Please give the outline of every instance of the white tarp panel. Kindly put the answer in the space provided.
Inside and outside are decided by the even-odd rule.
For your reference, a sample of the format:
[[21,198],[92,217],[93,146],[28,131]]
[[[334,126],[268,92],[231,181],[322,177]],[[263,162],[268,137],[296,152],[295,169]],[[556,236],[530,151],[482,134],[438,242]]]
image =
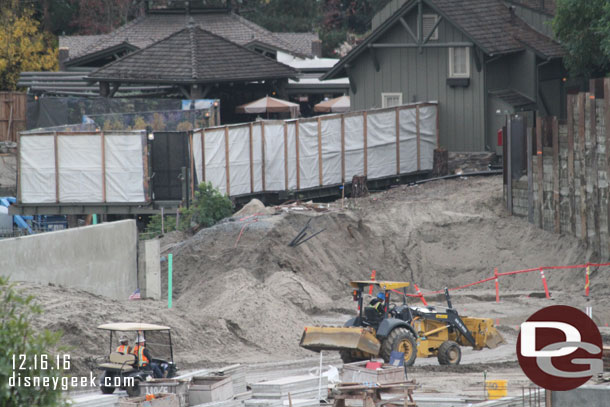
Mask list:
[[103,196],[102,187],[103,183],[102,176],[101,137],[98,133],[89,135],[62,135],[58,136],[59,194],[59,202],[77,202],[81,203],[92,202],[103,202]]
[[345,178],[346,182],[351,182],[353,176],[360,175],[364,175],[364,146],[363,123],[363,118],[360,114],[359,116],[350,116],[345,118]]
[[287,126],[288,132],[287,138],[288,152],[288,188],[291,190],[295,190],[297,187],[296,154],[296,122],[288,122]]
[[249,127],[240,127],[236,128],[230,128],[229,134],[230,188],[230,195],[236,195],[248,194],[251,192],[250,183],[250,162],[249,139]]
[[256,122],[253,126],[253,136],[252,143],[253,155],[252,153],[253,160],[253,164],[254,188],[254,192],[263,192],[263,178],[262,145],[262,139],[261,124]]
[[198,182],[200,183],[203,182],[202,173],[202,150],[201,152],[202,144],[202,131],[193,133],[193,156],[192,158],[195,165],[195,170]]
[[420,108],[420,148],[421,170],[433,170],[433,160],[434,150],[437,146],[436,127],[437,106],[425,106]]
[[206,180],[209,182],[223,194],[226,194],[226,172],[225,141],[225,133],[224,129],[219,129],[215,130],[206,130],[205,135],[205,164]]
[[338,118],[321,120],[322,146],[323,170],[323,184],[325,185],[341,184],[341,120],[339,116]]
[[303,189],[320,186],[319,171],[318,138],[318,125],[317,121],[299,122],[299,148],[300,188]]
[[265,182],[267,191],[282,191],[286,189],[285,181],[284,154],[284,127],[283,122],[276,122],[265,122]]
[[401,163],[400,167],[401,173],[408,173],[417,171],[417,140],[416,117],[416,108],[400,110],[400,159]]
[[20,139],[20,171],[19,178],[20,184],[21,202],[26,203],[50,203],[56,201],[55,167],[54,142],[53,135],[42,135],[40,136],[22,136]]
[[367,129],[368,159],[367,163],[368,167],[367,176],[370,179],[379,178],[396,174],[396,112],[391,110],[386,112],[370,113],[367,118]]
[[106,200],[110,203],[133,202],[145,202],[144,183],[143,148],[142,144],[144,133],[126,133],[122,134],[114,133],[105,135],[106,180]]

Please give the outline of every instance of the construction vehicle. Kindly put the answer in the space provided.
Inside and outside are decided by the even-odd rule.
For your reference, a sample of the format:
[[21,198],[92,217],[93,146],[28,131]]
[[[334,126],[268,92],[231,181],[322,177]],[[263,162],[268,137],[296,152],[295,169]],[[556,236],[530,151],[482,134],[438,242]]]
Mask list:
[[[111,323],[98,326],[101,330],[110,331],[110,350],[106,361],[98,365],[98,369],[102,370],[99,381],[101,391],[105,394],[112,394],[117,387],[126,391],[130,397],[140,396],[140,383],[151,380],[154,376],[151,366],[140,367],[136,355],[129,353],[121,353],[115,351],[117,345],[116,340],[119,336],[129,332],[133,333],[133,338],[144,337],[146,341],[146,345],[152,355],[157,356],[149,362],[158,364],[165,378],[171,378],[176,376],[177,368],[173,361],[173,348],[171,338],[171,327],[144,323],[121,322],[123,323]],[[158,357],[165,357],[165,359],[158,359]]]
[[[354,288],[353,297],[358,303],[359,315],[349,320],[343,327],[305,327],[301,340],[300,346],[313,351],[332,350],[339,351],[344,363],[379,357],[389,364],[392,351],[404,353],[404,366],[412,366],[417,357],[437,357],[440,365],[458,365],[461,359],[461,346],[471,346],[478,351],[485,347],[495,348],[505,341],[495,328],[492,319],[486,318],[460,317],[458,313],[452,306],[448,290],[444,290],[449,304],[447,308],[409,306],[406,302],[406,288],[410,283],[404,282],[370,281],[354,281],[349,284]],[[383,314],[372,308],[363,306],[363,290],[371,285],[383,291],[385,300]],[[402,305],[389,306],[392,292],[403,295]]]

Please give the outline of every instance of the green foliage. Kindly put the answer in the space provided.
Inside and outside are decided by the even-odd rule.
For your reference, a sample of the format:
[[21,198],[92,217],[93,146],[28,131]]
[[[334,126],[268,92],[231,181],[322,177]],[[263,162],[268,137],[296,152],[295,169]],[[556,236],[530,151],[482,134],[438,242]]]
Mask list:
[[218,221],[232,215],[233,211],[233,205],[231,201],[227,196],[222,194],[208,182],[199,184],[198,191],[195,192],[195,201],[191,207],[182,211],[181,214],[184,220],[189,227],[193,224],[208,227],[213,225]]
[[610,4],[605,0],[557,0],[557,8],[555,17],[552,23],[553,29],[557,38],[567,50],[567,55],[564,59],[565,66],[573,76],[581,76],[588,77],[597,76],[606,72],[610,67]]
[[39,28],[40,23],[33,18],[34,11],[30,8],[25,8],[15,0],[0,1],[0,90],[15,90],[21,71],[41,71],[56,70],[58,66],[58,50],[53,46],[54,40],[50,35],[42,32]]
[[[34,406],[48,407],[66,405],[62,400],[60,385],[54,391],[53,386],[43,386],[39,388],[20,386],[9,387],[9,378],[20,373],[22,378],[27,377],[38,377],[61,378],[61,370],[41,369],[40,362],[35,368],[31,362],[35,356],[40,361],[40,355],[48,355],[48,360],[53,362],[54,358],[49,352],[56,348],[62,333],[53,333],[47,330],[43,331],[36,331],[31,325],[31,319],[42,312],[40,307],[34,304],[32,296],[25,297],[16,292],[13,285],[8,283],[8,279],[0,277],[0,406],[7,407]],[[27,370],[19,372],[19,355],[27,355]],[[16,370],[13,369],[13,354],[16,358]]]
[[[195,193],[195,200],[190,208],[181,208],[178,230],[184,231],[189,229],[194,226],[209,227],[221,220],[232,215],[233,211],[233,205],[230,199],[225,195],[222,194],[208,182],[206,183],[201,183]],[[161,235],[161,215],[153,215],[147,226],[146,233],[150,235]],[[164,221],[164,229],[165,233],[176,230],[176,218],[172,215],[166,215]]]

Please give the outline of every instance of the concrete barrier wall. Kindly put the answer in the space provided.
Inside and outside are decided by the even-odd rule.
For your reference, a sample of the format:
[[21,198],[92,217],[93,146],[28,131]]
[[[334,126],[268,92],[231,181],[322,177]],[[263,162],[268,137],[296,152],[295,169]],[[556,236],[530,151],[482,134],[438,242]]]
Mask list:
[[65,287],[81,289],[96,294],[125,301],[137,286],[137,247],[138,239],[135,219],[115,222],[4,240],[0,240],[0,275],[9,277],[14,281],[23,281],[41,283],[51,283]]
[[607,384],[603,386],[584,386],[570,391],[560,392],[552,392],[551,398],[553,407],[570,407],[577,406],[600,407],[608,406],[610,402],[610,388]]

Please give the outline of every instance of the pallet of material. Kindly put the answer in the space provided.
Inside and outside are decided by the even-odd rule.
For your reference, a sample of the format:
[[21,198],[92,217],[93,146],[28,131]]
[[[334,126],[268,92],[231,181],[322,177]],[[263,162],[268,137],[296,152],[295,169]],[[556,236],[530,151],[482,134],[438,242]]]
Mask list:
[[227,400],[208,403],[198,404],[197,405],[191,404],[191,406],[189,407],[244,407],[244,401],[242,400],[236,400],[232,399],[234,400]]
[[220,375],[224,376],[231,377],[233,385],[233,393],[237,395],[238,394],[244,393],[247,391],[246,380],[246,369],[244,365],[237,364],[224,367],[218,370],[213,374]]
[[341,376],[342,382],[349,383],[375,383],[380,384],[397,383],[405,380],[404,367],[397,367],[387,364],[383,364],[381,368],[377,369],[370,369],[366,368],[367,361],[366,361],[347,364],[344,364]]
[[157,394],[154,399],[150,400],[146,400],[146,396],[137,397],[131,398],[121,398],[119,401],[119,407],[180,407],[179,397],[174,394]]
[[[318,399],[320,390],[320,378],[315,376],[294,376],[270,381],[251,384],[252,394],[253,399],[279,399],[287,401],[290,392],[292,399]],[[321,386],[322,396],[327,394],[328,381],[326,377],[322,377]]]
[[294,399],[290,400],[272,399],[252,399],[244,401],[244,407],[290,407],[292,404],[292,407],[319,407],[321,402],[317,399]]

